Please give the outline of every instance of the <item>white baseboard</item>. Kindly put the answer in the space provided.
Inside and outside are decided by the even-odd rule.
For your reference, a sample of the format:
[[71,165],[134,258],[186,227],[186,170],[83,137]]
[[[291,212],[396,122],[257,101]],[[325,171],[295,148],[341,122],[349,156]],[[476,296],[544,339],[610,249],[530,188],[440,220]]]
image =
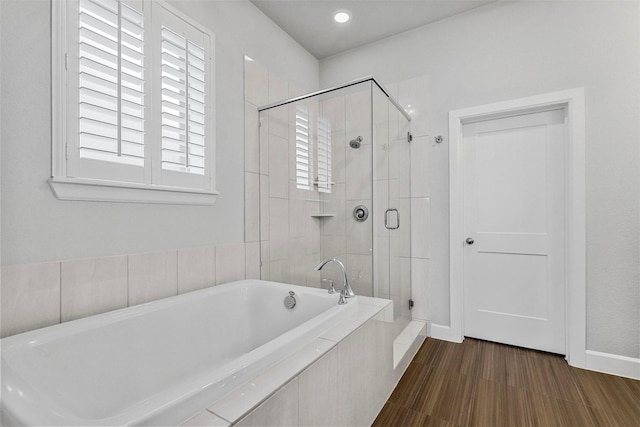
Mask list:
[[462,342],[459,336],[455,336],[453,334],[450,326],[446,326],[433,323],[430,324],[429,336],[433,338],[458,343]]
[[590,350],[586,350],[586,369],[640,380],[640,358],[635,358],[600,352]]
[[[640,358],[635,358],[600,352],[590,350],[586,350],[585,355],[585,366],[575,366],[585,369],[635,379],[640,380]],[[452,332],[451,327],[432,323],[430,323],[428,329],[428,336],[432,338],[453,342],[461,342],[460,338],[455,336]]]

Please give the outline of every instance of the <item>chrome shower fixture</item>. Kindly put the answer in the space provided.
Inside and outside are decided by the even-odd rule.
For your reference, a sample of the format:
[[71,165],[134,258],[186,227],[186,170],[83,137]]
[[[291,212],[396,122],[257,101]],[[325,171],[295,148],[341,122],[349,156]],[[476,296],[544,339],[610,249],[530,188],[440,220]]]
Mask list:
[[360,148],[362,141],[362,137],[360,136],[356,137],[358,138],[352,139],[349,143],[350,147],[356,149]]

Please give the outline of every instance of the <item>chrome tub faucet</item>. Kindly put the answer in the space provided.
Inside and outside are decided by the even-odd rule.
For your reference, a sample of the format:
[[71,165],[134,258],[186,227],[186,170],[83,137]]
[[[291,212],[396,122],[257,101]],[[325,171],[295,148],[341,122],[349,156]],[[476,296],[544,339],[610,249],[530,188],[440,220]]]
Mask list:
[[342,305],[347,303],[347,298],[355,297],[355,294],[351,288],[349,284],[344,264],[340,260],[333,258],[326,258],[319,263],[314,269],[315,271],[319,271],[327,264],[331,262],[335,263],[339,266],[342,271],[343,275],[343,287],[340,293],[338,304]]

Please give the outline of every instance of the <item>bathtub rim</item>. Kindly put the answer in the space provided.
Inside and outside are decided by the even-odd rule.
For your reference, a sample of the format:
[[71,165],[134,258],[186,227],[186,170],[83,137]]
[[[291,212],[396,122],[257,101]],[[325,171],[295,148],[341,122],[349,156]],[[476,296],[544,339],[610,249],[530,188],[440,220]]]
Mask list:
[[[208,293],[232,290],[237,290],[238,286],[272,286],[282,292],[283,288],[291,289],[300,295],[309,294],[321,295],[325,299],[326,291],[322,289],[255,279],[245,279],[198,290],[150,302],[66,322],[3,338],[1,344],[4,364],[4,355],[6,351],[9,356],[14,351],[20,351],[22,347],[35,346],[101,327],[164,309],[180,303],[188,304],[190,300],[195,300]],[[122,411],[116,415],[101,419],[85,419],[76,417],[68,420],[86,425],[88,421],[96,425],[98,421],[107,422],[125,422],[135,423],[146,418],[154,417],[157,412],[161,412],[164,408],[151,406],[152,410],[145,410],[143,414],[136,418],[132,418],[129,411]],[[301,326],[325,315],[335,308],[331,308],[319,314],[268,342],[239,357],[244,357],[294,331]],[[299,349],[300,345],[287,351],[285,355],[279,356],[276,360],[261,368],[260,372],[267,370]],[[167,403],[169,405],[196,395],[199,391],[193,391]],[[6,401],[3,397],[1,406],[3,418],[9,418],[13,415],[4,409]],[[45,396],[44,402],[55,405],[56,401],[46,397],[46,393],[39,393]],[[309,337],[307,341],[313,341],[319,334]],[[338,296],[331,296],[336,302],[336,308]],[[3,384],[7,377],[3,376]],[[15,374],[11,372],[8,378]],[[234,390],[242,384],[233,387]],[[134,408],[138,409],[143,403]],[[348,308],[351,306],[347,305],[342,307]],[[216,401],[223,397],[219,396]]]

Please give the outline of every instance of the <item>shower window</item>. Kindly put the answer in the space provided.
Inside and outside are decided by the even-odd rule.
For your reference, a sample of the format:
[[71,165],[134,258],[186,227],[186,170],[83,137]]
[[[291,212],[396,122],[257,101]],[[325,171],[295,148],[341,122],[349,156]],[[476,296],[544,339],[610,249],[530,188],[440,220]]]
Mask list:
[[303,105],[296,105],[295,116],[295,160],[296,188],[300,190],[312,190],[316,188],[319,193],[331,193],[332,158],[331,153],[331,124],[329,120],[323,117],[312,117],[307,107]]
[[52,188],[59,198],[68,199],[201,204],[211,204],[215,200],[214,145],[213,50],[214,34],[159,0],[62,0],[54,3],[53,119],[54,127]]
[[313,181],[313,153],[310,115],[308,109],[300,105],[296,107],[295,126],[296,162],[296,185],[298,189],[305,190],[311,190]]

